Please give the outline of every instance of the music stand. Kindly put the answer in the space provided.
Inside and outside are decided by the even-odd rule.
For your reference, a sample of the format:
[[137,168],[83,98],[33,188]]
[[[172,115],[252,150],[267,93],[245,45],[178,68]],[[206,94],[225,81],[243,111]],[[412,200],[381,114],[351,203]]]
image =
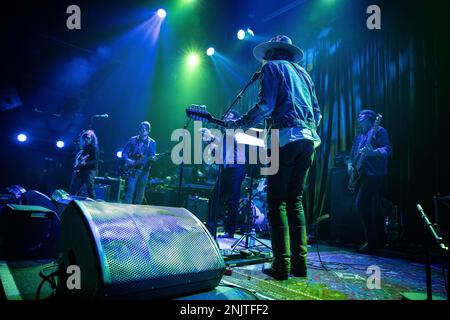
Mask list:
[[[265,247],[270,250],[272,250],[271,247],[264,243],[260,240],[253,234],[249,230],[253,224],[254,219],[253,206],[252,208],[253,194],[254,168],[255,167],[251,166],[250,173],[250,182],[248,204],[248,211],[246,215],[248,224],[246,227],[246,231],[231,247],[231,251],[237,250],[237,247],[242,246],[246,249],[249,249],[257,247]],[[256,147],[265,147],[264,140],[253,136],[242,133],[237,133],[235,136],[237,144],[246,145]],[[254,244],[249,246],[249,239],[259,243],[258,245]],[[244,241],[243,245],[240,244]]]

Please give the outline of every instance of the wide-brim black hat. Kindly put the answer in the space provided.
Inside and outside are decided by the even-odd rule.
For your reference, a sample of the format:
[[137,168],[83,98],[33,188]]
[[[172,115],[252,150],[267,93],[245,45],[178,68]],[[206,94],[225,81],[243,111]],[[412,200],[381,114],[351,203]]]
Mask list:
[[262,43],[256,46],[253,50],[254,57],[259,61],[263,61],[267,50],[274,48],[281,49],[289,53],[292,58],[292,62],[299,62],[303,59],[304,55],[302,50],[296,46],[292,44],[292,40],[288,37],[283,35],[279,35],[266,42]]

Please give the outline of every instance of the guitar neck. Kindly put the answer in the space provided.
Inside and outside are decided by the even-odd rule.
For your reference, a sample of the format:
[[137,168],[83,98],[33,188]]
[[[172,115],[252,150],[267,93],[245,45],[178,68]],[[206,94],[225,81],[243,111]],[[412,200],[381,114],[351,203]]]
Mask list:
[[[363,148],[372,147],[372,140],[375,133],[375,126],[374,126],[369,133],[366,141],[362,147]],[[365,157],[364,155],[360,154],[357,160],[355,168],[358,170],[360,170]]]
[[211,117],[213,118],[209,119],[209,123],[210,122],[217,125],[224,127],[225,127],[225,122],[226,121],[215,118]]

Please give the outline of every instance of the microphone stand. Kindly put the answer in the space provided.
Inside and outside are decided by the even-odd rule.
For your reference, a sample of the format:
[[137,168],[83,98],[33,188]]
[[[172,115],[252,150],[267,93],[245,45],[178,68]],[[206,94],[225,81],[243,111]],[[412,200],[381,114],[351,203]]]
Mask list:
[[[440,196],[438,193],[438,196],[434,196],[434,203],[435,217],[435,221],[437,225],[437,229],[439,233],[442,232],[440,225],[441,225],[439,219],[440,219],[439,208],[438,204],[441,203],[446,206],[450,208],[450,196]],[[449,300],[448,283],[449,283],[450,273],[450,268],[449,270],[450,262],[450,255],[447,247],[447,300]],[[447,224],[447,244],[448,242],[448,238],[450,235],[450,215],[447,215],[446,220],[448,220],[441,224],[443,224],[443,225]],[[443,242],[444,246],[446,245]]]
[[[181,201],[181,192],[183,179],[184,167],[184,154],[185,150],[183,148],[183,154],[182,161],[180,165],[179,182],[177,200],[177,206],[180,207],[182,206]],[[184,129],[183,133],[187,129],[191,121],[191,118],[190,117],[182,129]]]
[[252,77],[242,90],[236,97],[229,107],[227,109],[221,118],[223,120],[225,116],[232,108],[242,97],[250,85],[257,80],[261,76],[261,72],[259,71],[257,72],[255,72]]
[[433,224],[429,220],[426,214],[420,205],[421,204],[417,204],[416,207],[418,210],[424,223],[424,237],[425,255],[426,285],[426,300],[433,300],[432,290],[431,271],[431,255],[430,251],[431,239],[433,238],[438,245],[443,251],[447,251],[448,255],[448,249],[443,242],[441,236],[440,238],[434,229]]
[[[214,189],[213,202],[208,213],[209,219],[208,225],[210,226],[210,230],[209,230],[212,234],[215,241],[217,238],[217,213],[219,202],[220,195],[221,177],[224,164],[219,164],[218,169],[218,177]],[[227,114],[242,97],[250,85],[257,80],[260,76],[262,72],[255,72],[250,80],[236,97],[224,113],[221,118],[222,121]],[[219,150],[223,151],[220,147]],[[222,144],[225,142],[222,140]],[[223,157],[223,153],[221,156]]]

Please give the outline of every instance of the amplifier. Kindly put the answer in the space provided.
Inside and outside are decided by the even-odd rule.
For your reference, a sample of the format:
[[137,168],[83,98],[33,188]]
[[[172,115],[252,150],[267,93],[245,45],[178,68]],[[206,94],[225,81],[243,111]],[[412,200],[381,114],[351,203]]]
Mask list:
[[[107,200],[99,197],[99,198],[109,202],[120,202],[124,194],[125,183],[125,179],[106,177],[95,177],[95,185],[97,185],[106,186],[106,185],[110,186],[109,197],[109,199]],[[101,187],[104,189],[98,191],[101,196],[105,191],[104,187]],[[100,195],[96,194],[97,198]],[[97,188],[96,191],[97,193]]]
[[1,219],[0,232],[1,255],[0,260],[23,260],[42,259],[57,258],[59,250],[60,221],[55,212],[41,206],[8,204]]
[[188,196],[186,207],[186,209],[194,214],[198,219],[204,223],[208,222],[208,200],[207,198],[203,198],[196,196]]
[[96,198],[97,199],[101,199],[108,202],[117,202],[115,201],[111,201],[111,185],[97,184],[95,184],[94,187]]

